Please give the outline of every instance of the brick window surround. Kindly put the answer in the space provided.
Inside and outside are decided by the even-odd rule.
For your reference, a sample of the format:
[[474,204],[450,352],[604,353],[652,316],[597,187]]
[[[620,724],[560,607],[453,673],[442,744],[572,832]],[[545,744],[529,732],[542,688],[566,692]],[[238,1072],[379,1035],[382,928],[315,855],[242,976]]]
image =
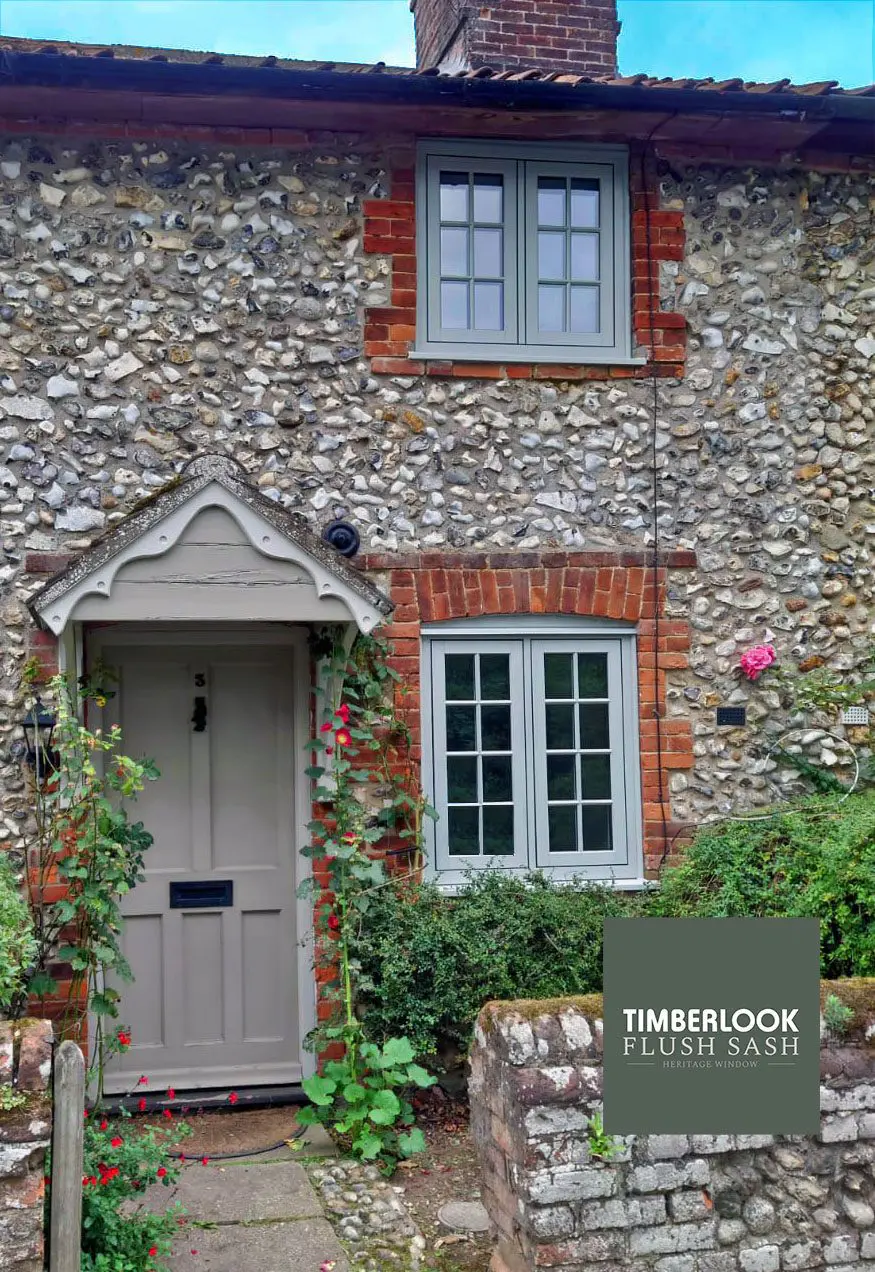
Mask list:
[[572,615],[626,620],[637,625],[639,720],[645,874],[655,878],[665,853],[672,853],[683,824],[672,821],[668,780],[671,771],[693,768],[692,733],[690,720],[666,718],[666,674],[687,668],[691,629],[686,621],[665,617],[667,570],[694,568],[696,560],[693,552],[676,550],[661,553],[658,567],[653,569],[652,554],[639,550],[481,554],[417,553],[401,555],[364,554],[359,563],[385,586],[396,604],[391,624],[379,630],[395,648],[391,661],[404,685],[397,704],[412,734],[415,760],[421,759],[421,701],[420,692],[422,624],[485,615]]
[[[659,263],[683,260],[685,247],[684,211],[661,209],[659,187],[652,161],[642,162],[642,152],[632,147],[630,154],[632,325],[635,352],[648,360],[643,366],[530,363],[501,363],[499,359],[486,361],[452,359],[424,360],[408,357],[416,336],[416,296],[417,284],[415,178],[414,158],[392,170],[389,198],[364,200],[364,251],[388,257],[392,267],[391,305],[367,309],[365,317],[364,350],[375,373],[470,378],[558,380],[605,380],[659,377],[682,378],[686,353],[686,324],[684,315],[659,308]],[[651,345],[651,306],[653,341]]]

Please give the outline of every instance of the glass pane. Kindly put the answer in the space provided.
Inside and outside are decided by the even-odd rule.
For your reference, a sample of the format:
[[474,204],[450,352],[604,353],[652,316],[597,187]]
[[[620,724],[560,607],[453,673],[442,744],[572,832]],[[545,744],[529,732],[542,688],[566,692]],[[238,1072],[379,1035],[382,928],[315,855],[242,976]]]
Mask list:
[[468,284],[463,282],[441,282],[441,325],[447,329],[469,329],[468,302]]
[[476,751],[475,706],[446,706],[446,729],[447,751]]
[[452,275],[465,276],[469,275],[468,248],[468,230],[464,228],[442,228],[440,234],[441,248],[440,252],[441,270],[442,275]]
[[468,173],[445,171],[440,173],[440,217],[442,221],[468,221],[468,188],[469,180]]
[[480,855],[479,831],[479,807],[450,807],[447,814],[448,828],[448,850],[450,856]]
[[566,222],[566,181],[562,178],[540,177],[538,181],[538,224],[544,226],[564,226]]
[[577,799],[576,782],[576,757],[572,755],[548,755],[547,760],[547,791],[549,800]]
[[545,708],[546,728],[546,749],[573,749],[575,745],[574,732],[573,706],[569,704],[547,704]]
[[[474,234],[474,266],[473,273],[479,277],[499,277],[503,276],[502,257],[502,231],[498,229],[475,229]],[[589,274],[580,276],[590,278],[596,276]]]
[[580,757],[582,786],[582,798],[586,800],[611,799],[610,755],[583,755]]
[[573,179],[571,183],[571,224],[575,227],[597,227],[599,223],[599,184],[597,180],[579,179]]
[[483,222],[500,223],[503,219],[503,177],[495,174],[476,174],[473,179],[474,189],[474,220],[479,223]]
[[550,853],[561,852],[578,852],[577,831],[577,805],[567,805],[565,806],[552,806],[548,808],[549,848]]
[[501,331],[504,325],[503,314],[503,304],[504,284],[499,282],[475,282],[474,287],[474,329],[479,330]]
[[608,703],[599,704],[583,704],[579,705],[580,719],[580,745],[582,750],[605,748],[609,747]]
[[481,734],[482,738],[481,749],[485,751],[511,751],[511,706],[498,706],[484,705],[481,709]]
[[564,308],[565,286],[547,286],[541,285],[538,290],[539,318],[539,330],[543,332],[564,332]]
[[595,280],[599,278],[599,236],[594,234],[578,233],[571,236],[571,277],[576,279]]
[[589,852],[606,852],[611,850],[612,845],[611,808],[608,804],[582,807],[583,837],[583,850]]
[[570,317],[570,330],[574,332],[596,332],[600,330],[599,317],[599,289],[595,287],[571,287]]
[[447,779],[448,799],[449,803],[474,803],[478,802],[477,777],[477,760],[475,756],[469,757],[447,756]]
[[563,698],[569,699],[574,697],[573,682],[573,655],[562,653],[548,653],[544,655],[545,696],[549,699]]
[[579,653],[578,657],[578,687],[579,697],[584,699],[608,697],[607,655],[602,653]]
[[510,685],[509,654],[482,654],[480,658],[480,698],[484,700],[498,700],[507,701],[511,699]]
[[509,802],[513,801],[512,776],[512,760],[509,756],[486,756],[482,760],[483,803],[496,802]]
[[483,808],[483,850],[486,855],[512,855],[514,850],[513,831],[513,806],[489,805]]
[[445,695],[448,700],[463,700],[472,701],[476,698],[474,672],[474,654],[446,654],[445,659]]
[[552,232],[548,231],[538,233],[538,260],[539,278],[545,280],[565,279],[566,275],[565,253],[566,239],[564,232]]

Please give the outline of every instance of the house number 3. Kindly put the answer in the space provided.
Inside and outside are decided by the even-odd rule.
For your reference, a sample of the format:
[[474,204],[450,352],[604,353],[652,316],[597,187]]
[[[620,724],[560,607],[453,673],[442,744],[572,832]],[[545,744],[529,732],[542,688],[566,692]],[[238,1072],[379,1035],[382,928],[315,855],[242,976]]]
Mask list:
[[[206,731],[207,717],[207,704],[205,696],[195,696],[194,701],[193,713],[191,719],[194,732],[201,733]],[[203,688],[206,683],[205,673],[196,673],[194,677],[195,688]]]

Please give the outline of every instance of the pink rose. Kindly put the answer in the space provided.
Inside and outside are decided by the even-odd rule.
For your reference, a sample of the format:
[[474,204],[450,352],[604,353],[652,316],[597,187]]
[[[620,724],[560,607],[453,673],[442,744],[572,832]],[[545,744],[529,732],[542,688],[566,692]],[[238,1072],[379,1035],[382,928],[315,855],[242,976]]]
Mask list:
[[743,674],[751,681],[756,681],[762,673],[776,661],[776,653],[773,645],[757,645],[744,652],[740,659],[740,668]]

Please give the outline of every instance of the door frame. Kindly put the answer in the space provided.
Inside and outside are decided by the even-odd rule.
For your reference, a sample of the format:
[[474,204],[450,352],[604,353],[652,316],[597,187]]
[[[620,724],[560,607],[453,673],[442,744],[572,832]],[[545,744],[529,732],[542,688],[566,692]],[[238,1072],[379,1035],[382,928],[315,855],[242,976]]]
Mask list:
[[[298,1022],[302,1077],[312,1076],[316,1069],[316,1056],[303,1048],[304,1041],[317,1025],[317,988],[314,965],[314,929],[312,900],[299,895],[301,886],[312,874],[311,860],[302,855],[300,849],[308,840],[307,825],[312,818],[312,785],[305,772],[307,743],[311,740],[310,713],[314,690],[306,626],[252,623],[200,625],[185,623],[149,624],[111,622],[104,624],[75,624],[76,674],[89,668],[105,647],[151,645],[157,648],[180,645],[285,647],[292,651],[295,680],[292,711],[293,749],[296,758],[292,816],[290,820],[294,872],[297,964]],[[102,752],[94,755],[98,767],[102,762]],[[94,1024],[89,1016],[89,1035]]]

